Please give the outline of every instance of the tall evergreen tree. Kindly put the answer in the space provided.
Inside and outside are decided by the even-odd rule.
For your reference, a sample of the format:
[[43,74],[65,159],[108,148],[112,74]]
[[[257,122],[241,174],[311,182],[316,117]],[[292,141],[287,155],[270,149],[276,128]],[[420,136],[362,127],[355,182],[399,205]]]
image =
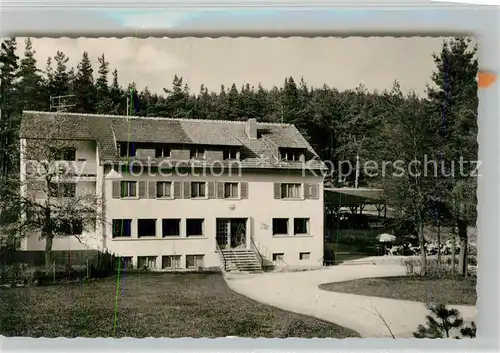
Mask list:
[[20,61],[19,80],[20,78],[19,85],[20,102],[22,110],[43,110],[44,105],[42,101],[42,78],[39,70],[36,65],[35,51],[33,49],[31,39],[27,38],[25,41],[25,47],[24,58]]
[[1,67],[0,74],[0,107],[1,111],[0,122],[0,178],[4,178],[15,165],[15,158],[16,154],[13,148],[17,143],[16,133],[19,120],[20,105],[19,104],[19,88],[16,79],[18,72],[19,63],[18,62],[19,58],[16,54],[17,44],[16,39],[12,38],[3,41],[1,45],[0,60]]
[[436,135],[440,137],[436,155],[443,164],[446,170],[440,171],[439,176],[446,175],[436,181],[439,191],[438,200],[445,200],[452,212],[454,222],[457,228],[460,241],[460,257],[459,272],[466,273],[467,227],[475,225],[477,200],[476,195],[477,179],[474,175],[476,163],[470,161],[477,161],[478,157],[477,132],[477,112],[478,104],[476,76],[478,71],[477,54],[477,49],[468,38],[456,38],[450,41],[444,42],[440,53],[435,55],[436,70],[431,77],[435,87],[428,87],[428,97],[431,103],[433,117],[440,123],[435,126]]
[[97,99],[96,109],[97,113],[102,114],[111,114],[113,109],[113,102],[110,93],[110,89],[108,84],[109,64],[106,60],[104,53],[98,58],[99,66],[98,73],[98,77],[96,81],[96,101]]
[[96,95],[93,74],[93,69],[87,52],[83,52],[82,59],[78,65],[75,84],[75,111],[83,113],[96,113]]

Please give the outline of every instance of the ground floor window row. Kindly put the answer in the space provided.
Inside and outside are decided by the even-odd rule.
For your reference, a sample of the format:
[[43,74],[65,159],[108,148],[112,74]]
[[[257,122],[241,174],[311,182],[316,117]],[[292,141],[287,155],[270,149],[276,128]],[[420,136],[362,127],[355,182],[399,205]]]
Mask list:
[[[285,257],[285,253],[273,253],[272,256],[272,261],[275,262],[284,262]],[[311,253],[309,252],[299,252],[298,255],[298,259],[301,260],[310,260]]]
[[[182,255],[149,256],[138,256],[135,267],[139,269],[196,269],[204,267],[204,254],[192,254],[188,255],[185,255],[185,261],[184,266],[182,266],[181,259]],[[134,268],[133,257],[131,256],[121,256],[121,267],[127,269]]]
[[[157,228],[158,219],[137,219],[136,224],[136,231],[137,237],[156,237],[160,233],[162,237],[177,236],[181,236],[181,219],[177,218],[170,219],[161,219],[160,222],[161,228],[159,232]],[[112,238],[128,238],[132,237],[132,219],[113,219],[112,224]],[[188,237],[197,237],[204,236],[204,219],[193,218],[184,220],[185,234]]]
[[[162,237],[181,236],[181,226],[182,220],[180,218],[158,219],[137,219],[136,224],[136,232],[138,238],[143,237],[156,237],[160,234]],[[306,235],[310,234],[310,218],[272,218],[272,235]],[[132,219],[113,219],[112,224],[112,238],[132,237]],[[204,219],[200,218],[189,218],[184,220],[185,233],[186,237],[199,237],[205,235]],[[246,234],[246,226],[245,228],[246,219],[242,219],[242,225]],[[160,221],[161,229],[158,231],[158,221]],[[220,228],[218,219],[217,230]]]

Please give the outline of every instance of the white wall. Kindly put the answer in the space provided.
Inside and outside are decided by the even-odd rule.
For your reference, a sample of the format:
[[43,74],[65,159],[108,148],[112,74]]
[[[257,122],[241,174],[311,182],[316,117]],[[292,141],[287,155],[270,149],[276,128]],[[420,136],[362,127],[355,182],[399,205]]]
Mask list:
[[[216,252],[216,218],[253,218],[252,233],[263,255],[272,259],[272,253],[285,253],[284,260],[288,265],[298,265],[311,266],[322,265],[323,247],[323,194],[321,177],[303,177],[282,172],[278,173],[245,173],[240,177],[236,174],[217,177],[209,175],[196,177],[192,176],[184,177],[177,176],[163,177],[144,176],[125,178],[121,180],[129,180],[208,181],[248,181],[248,199],[235,200],[223,199],[182,199],[168,200],[146,199],[112,199],[112,180],[105,180],[105,188],[107,227],[107,246],[109,250],[122,256],[147,256],[205,254],[205,266],[219,266],[220,261]],[[161,218],[181,218],[181,236],[184,232],[186,218],[204,218],[204,238],[161,238]],[[307,183],[319,184],[319,198],[293,201],[289,200],[274,199],[274,182]],[[310,235],[272,236],[272,218],[290,218],[289,225],[290,234],[293,234],[293,217],[310,219]],[[137,220],[141,218],[157,218],[157,237],[152,239],[136,238]],[[119,238],[111,239],[111,219],[132,219],[132,238]],[[299,261],[299,252],[311,252],[310,260]],[[182,255],[181,260],[183,267],[185,259]],[[161,257],[156,262],[160,266]]]
[[[267,171],[243,172],[240,177],[237,171],[233,171],[232,175],[212,176],[209,171],[199,176],[164,176],[154,177],[146,175],[127,178],[131,180],[200,181],[244,181],[248,182],[248,199],[235,200],[219,199],[208,199],[204,200],[184,199],[167,200],[145,199],[122,200],[112,198],[112,180],[106,179],[101,166],[96,168],[97,177],[90,182],[79,182],[78,189],[85,188],[87,192],[94,190],[97,196],[101,196],[100,191],[102,185],[106,221],[102,230],[98,227],[94,233],[84,233],[81,237],[86,244],[82,244],[72,236],[56,238],[53,244],[53,250],[81,250],[89,248],[99,249],[106,248],[118,255],[134,257],[135,264],[138,256],[158,256],[157,266],[161,266],[161,255],[181,255],[181,267],[185,267],[185,255],[190,254],[194,255],[201,254],[205,255],[204,266],[220,266],[220,261],[216,251],[216,218],[252,218],[250,230],[262,254],[271,260],[273,253],[285,253],[284,262],[293,266],[316,266],[322,264],[323,248],[323,194],[322,177],[306,176],[291,174],[286,171],[273,172]],[[186,218],[204,218],[204,236],[200,238],[173,237],[161,238],[161,218],[181,218],[181,235],[184,231]],[[295,201],[274,199],[274,182],[307,183],[319,184],[319,198]],[[310,219],[310,235],[272,236],[272,218],[289,218],[289,231],[293,234],[293,217]],[[157,218],[157,237],[152,239],[136,238],[137,218]],[[111,225],[112,219],[132,219],[133,238],[111,239]],[[98,156],[98,152],[94,142],[78,142],[77,158],[84,158],[90,163],[96,163]],[[45,240],[39,240],[39,233],[28,236],[21,248],[29,250],[44,250]],[[299,260],[299,252],[311,252],[310,260]]]
[[[95,230],[86,229],[79,237],[82,242],[73,236],[64,236],[56,237],[53,241],[52,250],[81,250],[102,248],[102,240],[99,234],[96,234]],[[96,173],[96,143],[92,141],[71,141],[68,144],[77,148],[76,153],[76,159],[84,159],[87,161],[81,163],[88,163],[89,168],[92,173]],[[40,238],[41,231],[30,233],[21,241],[21,250],[45,250],[45,240]],[[76,190],[77,194],[96,194],[96,177],[87,177],[82,179],[83,181],[78,182]],[[21,140],[21,147],[23,151],[21,151],[21,169],[23,172],[25,165],[24,150],[25,146],[25,140]],[[24,186],[21,192],[26,193]],[[23,174],[21,174],[23,179]]]

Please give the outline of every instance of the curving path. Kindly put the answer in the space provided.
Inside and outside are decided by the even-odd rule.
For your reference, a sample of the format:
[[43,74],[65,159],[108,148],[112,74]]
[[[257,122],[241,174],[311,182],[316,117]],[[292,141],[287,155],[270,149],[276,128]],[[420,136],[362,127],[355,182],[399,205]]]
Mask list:
[[[312,271],[280,273],[269,273],[250,275],[227,275],[226,280],[230,288],[234,291],[257,301],[289,311],[322,319],[356,331],[363,337],[391,337],[390,332],[377,312],[384,318],[396,338],[411,338],[418,325],[425,323],[427,311],[424,303],[364,296],[326,291],[318,289],[319,284],[373,277],[396,276],[406,275],[403,266],[395,264],[378,265],[366,264],[358,265],[343,265]],[[476,319],[476,306],[454,306],[460,313],[466,322]]]

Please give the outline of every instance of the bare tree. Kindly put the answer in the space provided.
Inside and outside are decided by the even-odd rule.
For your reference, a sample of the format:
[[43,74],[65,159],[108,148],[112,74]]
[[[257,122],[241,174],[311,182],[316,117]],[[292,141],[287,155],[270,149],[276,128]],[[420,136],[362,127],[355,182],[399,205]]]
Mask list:
[[102,210],[103,202],[96,192],[95,186],[86,190],[80,182],[82,177],[83,163],[74,161],[71,155],[72,151],[72,142],[68,138],[67,120],[60,115],[45,124],[41,122],[36,132],[29,133],[31,138],[22,140],[20,150],[21,167],[20,178],[12,178],[1,185],[3,197],[1,201],[3,209],[7,207],[14,210],[18,214],[17,218],[4,226],[3,233],[4,239],[18,239],[38,233],[41,239],[45,239],[45,259],[46,271],[50,267],[52,260],[52,247],[55,237],[71,235],[82,243],[86,243],[85,237],[96,237],[96,225],[102,224],[103,220]]

